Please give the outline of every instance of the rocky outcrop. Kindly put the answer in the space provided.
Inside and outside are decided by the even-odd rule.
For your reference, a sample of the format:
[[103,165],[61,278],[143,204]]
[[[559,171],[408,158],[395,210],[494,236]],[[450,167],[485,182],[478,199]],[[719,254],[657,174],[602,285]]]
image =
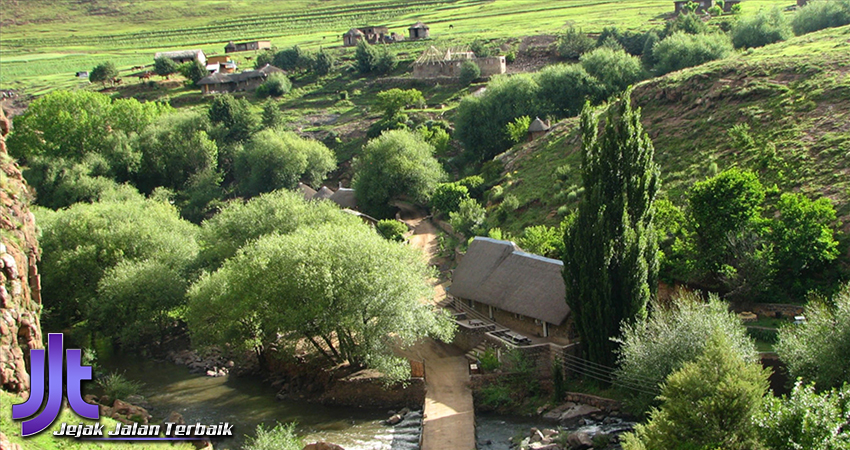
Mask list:
[[30,385],[28,372],[29,350],[43,348],[40,320],[41,305],[40,290],[40,280],[36,264],[40,255],[36,235],[35,219],[28,206],[28,189],[18,166],[7,154],[5,138],[10,129],[10,124],[0,109],[0,389],[15,392],[28,391]]

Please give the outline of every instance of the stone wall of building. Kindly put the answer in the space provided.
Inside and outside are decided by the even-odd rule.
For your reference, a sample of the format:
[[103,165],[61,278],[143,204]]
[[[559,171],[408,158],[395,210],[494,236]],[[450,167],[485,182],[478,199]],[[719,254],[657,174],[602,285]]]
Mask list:
[[477,58],[474,60],[481,72],[481,77],[487,77],[499,74],[504,74],[506,71],[506,61],[504,56],[493,56],[495,57]]
[[4,138],[10,130],[10,124],[0,108],[0,196],[0,203],[3,207],[0,211],[0,284],[0,389],[15,392],[29,391],[30,382],[28,372],[29,350],[43,348],[40,320],[41,305],[40,280],[36,264],[40,256],[37,238],[35,219],[28,206],[28,188],[16,163],[8,155]]

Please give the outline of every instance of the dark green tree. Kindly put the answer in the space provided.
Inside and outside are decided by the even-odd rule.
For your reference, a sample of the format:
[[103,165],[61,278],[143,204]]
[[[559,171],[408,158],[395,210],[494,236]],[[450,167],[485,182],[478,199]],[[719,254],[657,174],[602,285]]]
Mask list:
[[315,57],[314,67],[314,71],[319,75],[327,75],[332,69],[335,63],[335,60],[332,54],[326,52],[321,48]]
[[186,79],[191,81],[193,85],[197,85],[198,82],[209,74],[204,64],[197,60],[193,60],[179,66],[178,70]]
[[179,67],[177,63],[173,60],[169,58],[160,56],[160,57],[155,59],[154,64],[154,72],[158,75],[167,78],[171,75],[178,72]]
[[462,63],[459,76],[459,80],[461,84],[465,86],[471,84],[475,80],[480,77],[481,72],[479,67],[475,62],[470,60],[467,60]]
[[113,79],[118,76],[118,71],[115,66],[113,62],[105,62],[94,67],[90,73],[89,78],[90,82],[99,82],[104,83]]
[[279,103],[271,99],[264,102],[261,117],[261,121],[263,128],[273,128],[282,125],[284,121],[283,112],[281,111]]
[[237,99],[229,94],[217,96],[212,102],[209,109],[209,117],[213,124],[219,127],[212,133],[220,143],[231,143],[246,141],[257,126],[256,119],[250,109],[251,107],[249,102],[243,98]]
[[647,302],[656,294],[658,270],[658,249],[653,222],[655,197],[659,188],[659,169],[654,160],[654,148],[640,121],[640,110],[632,110],[629,89],[621,100],[608,108],[604,133],[598,136],[599,122],[588,103],[581,115],[582,143],[582,178],[586,196],[579,206],[577,218],[565,233],[564,277],[566,288],[566,300],[573,313],[586,358],[596,363],[613,366],[617,344],[610,339],[619,335],[621,324],[628,324],[645,316]]

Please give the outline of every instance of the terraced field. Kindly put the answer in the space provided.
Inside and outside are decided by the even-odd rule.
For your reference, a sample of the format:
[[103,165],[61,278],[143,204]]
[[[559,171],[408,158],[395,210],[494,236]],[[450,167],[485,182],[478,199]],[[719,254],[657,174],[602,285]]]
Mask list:
[[[279,47],[297,44],[308,47],[341,47],[340,35],[353,26],[385,25],[395,32],[407,35],[407,26],[419,20],[429,23],[433,40],[442,45],[468,42],[477,38],[491,39],[558,33],[571,23],[593,33],[613,24],[622,29],[644,29],[659,25],[673,10],[672,1],[574,0],[543,2],[532,0],[377,0],[365,2],[346,0],[290,1],[243,0],[239,1],[204,0],[167,0],[145,1],[115,0],[12,0],[5,2],[0,37],[0,89],[26,89],[35,94],[58,87],[73,88],[80,83],[72,77],[76,71],[89,69],[98,63],[109,60],[124,68],[151,63],[153,52],[170,49],[200,48],[209,53],[221,53],[223,45],[230,40],[270,39]],[[763,7],[791,7],[795,2],[787,0],[747,0],[745,11],[753,12]],[[416,52],[434,41],[413,46]]]

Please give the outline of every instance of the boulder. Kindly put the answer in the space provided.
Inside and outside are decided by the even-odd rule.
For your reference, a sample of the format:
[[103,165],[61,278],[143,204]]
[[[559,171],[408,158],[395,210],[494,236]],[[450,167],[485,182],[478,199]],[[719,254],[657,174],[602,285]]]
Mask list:
[[558,421],[563,412],[577,405],[572,402],[567,402],[543,414],[543,419],[554,421]]
[[530,442],[533,443],[537,443],[543,441],[544,437],[540,430],[536,429],[537,428],[532,428],[530,438]]
[[338,445],[328,443],[324,442],[318,442],[306,445],[302,450],[344,450],[344,448]]
[[403,416],[399,414],[395,414],[388,419],[387,419],[386,423],[389,425],[395,425],[399,423],[403,420]]
[[553,436],[557,436],[559,433],[559,431],[552,429],[545,429],[541,431],[545,439],[546,438],[552,438]]
[[572,450],[586,450],[592,448],[593,444],[590,435],[584,432],[574,432],[567,436],[567,443]]
[[164,421],[163,424],[167,422],[181,425],[185,425],[185,421],[182,415],[176,411],[172,411]]
[[600,409],[589,405],[579,404],[563,412],[558,419],[561,424],[566,427],[570,427],[578,423],[582,419],[588,416],[600,413]]

